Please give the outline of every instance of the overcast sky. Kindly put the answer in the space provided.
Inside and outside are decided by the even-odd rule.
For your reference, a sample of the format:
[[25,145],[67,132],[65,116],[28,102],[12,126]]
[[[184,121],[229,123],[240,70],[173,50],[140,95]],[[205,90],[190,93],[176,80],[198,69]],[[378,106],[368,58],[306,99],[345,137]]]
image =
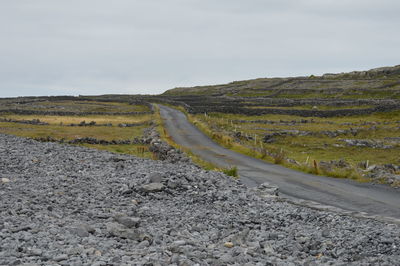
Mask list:
[[132,94],[157,94],[174,87],[226,83],[231,81],[263,77],[292,76],[364,70],[376,67],[400,64],[400,0],[191,0],[0,0],[0,97],[32,95],[82,95],[127,93]]

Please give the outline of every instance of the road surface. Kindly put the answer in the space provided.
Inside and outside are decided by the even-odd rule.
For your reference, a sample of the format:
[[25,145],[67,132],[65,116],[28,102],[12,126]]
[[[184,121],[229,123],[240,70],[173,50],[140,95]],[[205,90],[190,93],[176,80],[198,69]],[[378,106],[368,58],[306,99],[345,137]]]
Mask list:
[[184,114],[177,110],[165,106],[159,105],[161,115],[164,120],[164,124],[167,131],[176,143],[188,148],[196,155],[221,167],[237,166],[239,175],[242,182],[248,186],[255,186],[266,182],[278,186],[281,195],[290,199],[310,201],[323,205],[331,206],[352,212],[363,212],[373,216],[400,218],[400,191],[389,187],[385,185],[380,185],[365,183],[359,183],[352,180],[331,178],[307,174],[243,155],[222,147],[214,142],[189,122]]

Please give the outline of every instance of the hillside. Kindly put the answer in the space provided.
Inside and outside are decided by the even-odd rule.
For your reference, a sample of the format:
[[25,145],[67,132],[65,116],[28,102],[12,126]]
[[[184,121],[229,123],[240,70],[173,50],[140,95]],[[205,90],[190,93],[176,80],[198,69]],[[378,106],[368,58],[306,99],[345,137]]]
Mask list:
[[228,84],[209,86],[198,86],[190,88],[177,88],[166,91],[163,95],[168,96],[199,95],[227,96],[240,97],[290,98],[341,98],[348,99],[361,97],[366,98],[395,98],[400,99],[400,65],[392,67],[385,67],[373,69],[366,71],[355,71],[347,73],[333,74],[325,74],[321,76],[297,77],[279,78],[261,78],[252,80],[238,81],[232,82]]

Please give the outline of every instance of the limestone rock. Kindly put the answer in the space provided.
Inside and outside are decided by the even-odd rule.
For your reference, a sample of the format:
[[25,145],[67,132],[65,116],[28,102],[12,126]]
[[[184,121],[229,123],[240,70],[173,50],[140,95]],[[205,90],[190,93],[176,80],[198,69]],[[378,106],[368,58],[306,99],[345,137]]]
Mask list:
[[141,186],[141,190],[144,192],[148,193],[155,192],[159,192],[163,190],[164,189],[164,185],[161,183],[148,183],[150,184],[145,184]]

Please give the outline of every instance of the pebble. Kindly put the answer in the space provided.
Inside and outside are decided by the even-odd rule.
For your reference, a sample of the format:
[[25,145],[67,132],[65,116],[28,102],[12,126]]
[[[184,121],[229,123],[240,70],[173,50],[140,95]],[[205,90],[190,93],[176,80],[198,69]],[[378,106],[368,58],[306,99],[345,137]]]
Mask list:
[[85,228],[81,226],[77,227],[74,227],[69,229],[69,231],[73,234],[75,234],[80,237],[88,237],[90,235],[86,228]]
[[62,254],[58,255],[54,257],[53,258],[54,261],[58,262],[63,261],[68,259],[68,255],[66,254]]
[[140,218],[134,217],[129,217],[122,214],[117,214],[119,215],[114,216],[115,221],[129,228],[138,227],[140,223]]
[[225,247],[230,248],[234,247],[234,244],[231,242],[225,242],[224,245]]
[[33,255],[36,256],[41,256],[43,252],[41,251],[43,250],[37,249],[33,249],[29,252]]

